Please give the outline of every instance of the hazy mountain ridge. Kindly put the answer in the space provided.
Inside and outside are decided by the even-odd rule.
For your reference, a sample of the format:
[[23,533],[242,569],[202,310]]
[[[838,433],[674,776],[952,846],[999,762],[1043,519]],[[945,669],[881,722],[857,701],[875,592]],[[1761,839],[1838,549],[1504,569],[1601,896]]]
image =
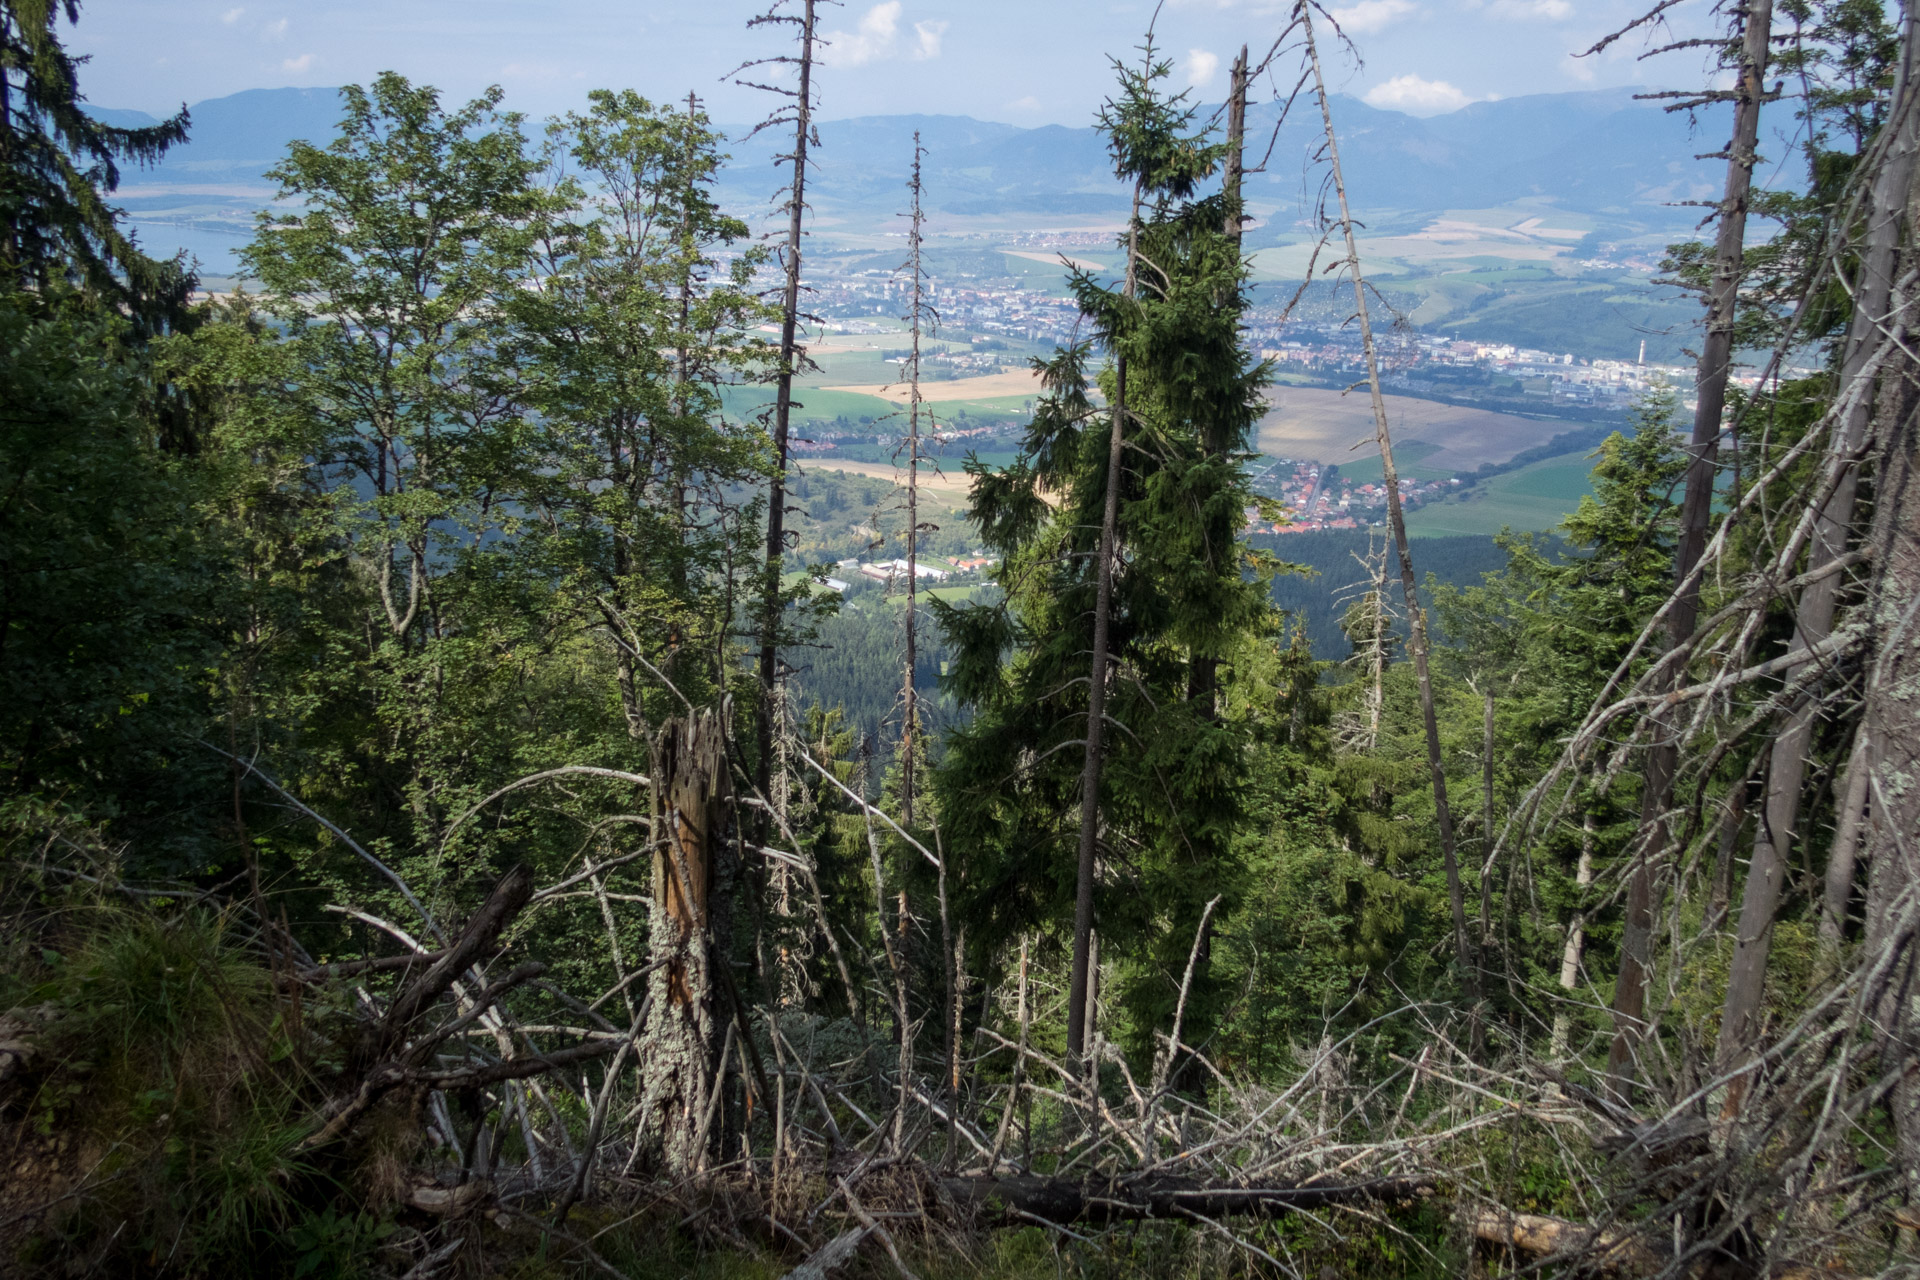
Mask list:
[[[1533,197],[1574,212],[1666,225],[1686,219],[1670,202],[1712,197],[1718,185],[1713,163],[1691,158],[1713,148],[1713,122],[1699,129],[1622,89],[1528,97],[1475,104],[1449,115],[1421,119],[1342,97],[1333,104],[1351,193],[1357,206],[1381,212],[1434,213],[1452,208],[1490,208]],[[813,155],[811,199],[826,223],[875,220],[899,209],[916,129],[926,149],[927,204],[935,215],[1104,215],[1122,212],[1126,193],[1113,178],[1105,146],[1093,127],[1025,127],[958,116],[904,114],[825,121],[819,127],[821,145]],[[131,210],[155,204],[139,191],[144,185],[268,187],[263,175],[295,137],[324,142],[340,119],[337,89],[260,89],[192,104],[192,140],[155,169],[127,173],[122,197]],[[1277,104],[1261,103],[1249,110],[1250,161],[1272,146],[1265,171],[1249,178],[1254,204],[1297,213],[1316,196],[1311,159],[1319,144],[1318,114],[1297,110],[1273,138]],[[732,162],[722,181],[722,195],[742,209],[767,202],[782,182],[773,157],[787,145],[783,138],[730,126]],[[118,125],[152,123],[148,113],[98,107],[96,114]]]

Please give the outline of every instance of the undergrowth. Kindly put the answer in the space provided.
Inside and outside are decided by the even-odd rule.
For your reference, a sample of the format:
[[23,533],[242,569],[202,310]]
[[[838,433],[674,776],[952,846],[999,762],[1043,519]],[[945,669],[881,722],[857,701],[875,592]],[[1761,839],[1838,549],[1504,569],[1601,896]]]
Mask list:
[[[371,1280],[401,1275],[435,1246],[465,1241],[452,1270],[440,1274],[556,1280],[615,1272],[641,1280],[774,1280],[804,1256],[794,1238],[769,1229],[753,1238],[713,1230],[647,1185],[615,1182],[578,1207],[563,1232],[550,1232],[540,1203],[448,1221],[406,1207],[406,1186],[433,1173],[416,1114],[384,1116],[350,1154],[316,1158],[303,1151],[353,1026],[343,989],[279,982],[241,908],[216,909],[192,898],[126,900],[107,887],[32,883],[32,904],[23,908],[17,876],[0,922],[0,1012],[33,1027],[37,1053],[0,1091],[0,1168],[15,1171],[0,1200],[0,1277],[55,1275]],[[1382,1219],[1363,1212],[1330,1226],[1304,1217],[1208,1228],[1146,1222],[1072,1237],[1035,1228],[956,1231],[923,1220],[893,1224],[900,1259],[922,1280],[999,1277],[1009,1280],[1122,1280],[1281,1274],[1263,1252],[1295,1275],[1354,1275],[1411,1280],[1461,1273],[1464,1249],[1445,1210],[1430,1203]],[[870,1243],[834,1274],[842,1280],[898,1275],[889,1254]],[[810,1238],[825,1238],[846,1224],[795,1221]]]

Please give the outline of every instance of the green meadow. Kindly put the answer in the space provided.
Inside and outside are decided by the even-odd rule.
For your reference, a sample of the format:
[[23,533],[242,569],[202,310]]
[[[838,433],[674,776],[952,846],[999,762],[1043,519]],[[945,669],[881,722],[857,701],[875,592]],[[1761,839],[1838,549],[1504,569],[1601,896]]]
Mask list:
[[1510,527],[1516,530],[1549,530],[1577,507],[1581,498],[1591,492],[1589,455],[1583,451],[1550,458],[1486,480],[1460,499],[1427,505],[1407,515],[1408,534],[1417,537],[1439,537],[1472,534],[1493,534]]

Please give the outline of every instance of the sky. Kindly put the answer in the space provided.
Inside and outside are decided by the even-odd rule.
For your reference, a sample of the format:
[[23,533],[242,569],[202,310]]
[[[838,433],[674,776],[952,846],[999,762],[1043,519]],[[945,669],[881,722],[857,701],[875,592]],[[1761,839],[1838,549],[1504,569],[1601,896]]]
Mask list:
[[[70,50],[91,56],[80,86],[94,104],[155,112],[249,88],[354,84],[389,69],[462,98],[499,83],[509,106],[539,117],[575,107],[592,87],[631,88],[658,100],[700,93],[717,121],[746,121],[765,111],[767,98],[734,85],[728,74],[747,59],[787,52],[789,28],[745,25],[768,0],[100,0],[85,0],[80,25],[67,33]],[[901,113],[964,115],[1022,125],[1087,125],[1113,84],[1108,55],[1128,55],[1151,21],[1178,80],[1209,102],[1220,100],[1234,52],[1249,43],[1257,60],[1278,33],[1289,5],[1271,0],[1165,0],[1155,20],[1152,0],[849,0],[821,6],[821,28],[831,42],[819,75],[822,119]],[[1647,43],[1633,35],[1597,58],[1570,56],[1638,13],[1649,0],[1326,0],[1365,61],[1341,57],[1330,70],[1337,89],[1382,107],[1430,116],[1485,99],[1631,85],[1697,83],[1703,71],[1698,53],[1637,60]],[[1710,0],[1683,0],[1675,25],[1704,20]]]

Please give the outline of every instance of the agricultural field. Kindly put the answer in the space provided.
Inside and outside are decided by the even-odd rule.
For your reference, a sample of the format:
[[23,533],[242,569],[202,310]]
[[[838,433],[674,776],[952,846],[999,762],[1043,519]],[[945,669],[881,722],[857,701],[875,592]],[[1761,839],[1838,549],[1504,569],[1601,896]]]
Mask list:
[[[1434,446],[1419,460],[1427,470],[1442,475],[1473,470],[1485,463],[1503,461],[1526,449],[1544,443],[1567,425],[1561,423],[1389,394],[1386,398],[1390,425],[1397,439]],[[1268,398],[1273,407],[1257,428],[1258,448],[1270,456],[1315,460],[1347,467],[1371,462],[1377,472],[1379,463],[1370,400],[1361,392],[1346,394],[1328,389],[1281,385],[1269,389]]]
[[1029,263],[1042,263],[1063,281],[1069,276],[1071,269],[1076,268],[1095,274],[1119,271],[1121,259],[1120,254],[1109,254],[1092,258],[1083,250],[1068,254],[1052,250],[1027,250],[1003,249],[1003,253],[1010,259],[1018,259],[1008,263],[1009,273],[1022,277],[1030,277],[1035,274]]
[[[902,470],[888,463],[854,461],[836,457],[815,461],[800,460],[800,467],[809,475],[838,472],[844,474],[901,483]],[[966,499],[971,479],[956,460],[944,460],[937,469],[923,462],[918,481],[920,489],[950,498]]]
[[[795,389],[793,419],[795,423],[818,422],[830,423],[843,416],[851,421],[877,420],[895,412],[898,406],[875,396],[823,388],[802,386]],[[721,398],[727,415],[737,421],[751,420],[766,412],[774,402],[775,390],[769,383],[726,388]]]
[[1590,471],[1593,462],[1585,450],[1551,458],[1487,479],[1459,499],[1428,505],[1407,514],[1408,533],[1415,538],[1495,534],[1506,528],[1524,531],[1548,530],[1558,525],[1566,515],[1577,508],[1581,497],[1591,492]]
[[[1452,468],[1436,468],[1425,460],[1447,451],[1442,446],[1418,439],[1403,440],[1396,440],[1394,449],[1397,473],[1400,478],[1417,480],[1446,479],[1455,474]],[[1340,464],[1339,476],[1359,484],[1379,482],[1384,479],[1384,469],[1380,456],[1376,453],[1358,462]]]
[[[1659,258],[1667,241],[1676,238],[1526,201],[1500,208],[1444,211],[1361,237],[1359,247],[1371,283],[1406,306],[1412,323],[1420,329],[1459,338],[1573,352],[1584,358],[1634,359],[1643,340],[1650,360],[1668,362],[1681,359],[1686,338],[1699,324],[1699,307],[1673,289],[1654,285],[1644,270],[1592,266],[1586,238],[1602,238],[1643,264]],[[1315,261],[1316,241],[1284,235],[1282,243],[1265,245],[1253,254],[1253,275],[1270,297],[1299,283]],[[1321,249],[1319,267],[1328,265],[1328,250]]]
[[[937,380],[922,379],[921,398],[930,403],[1013,401],[1017,404],[1039,396],[1042,390],[1038,374],[1029,368],[964,378]],[[826,390],[886,399],[904,405],[909,400],[909,389],[904,382],[835,386]]]

